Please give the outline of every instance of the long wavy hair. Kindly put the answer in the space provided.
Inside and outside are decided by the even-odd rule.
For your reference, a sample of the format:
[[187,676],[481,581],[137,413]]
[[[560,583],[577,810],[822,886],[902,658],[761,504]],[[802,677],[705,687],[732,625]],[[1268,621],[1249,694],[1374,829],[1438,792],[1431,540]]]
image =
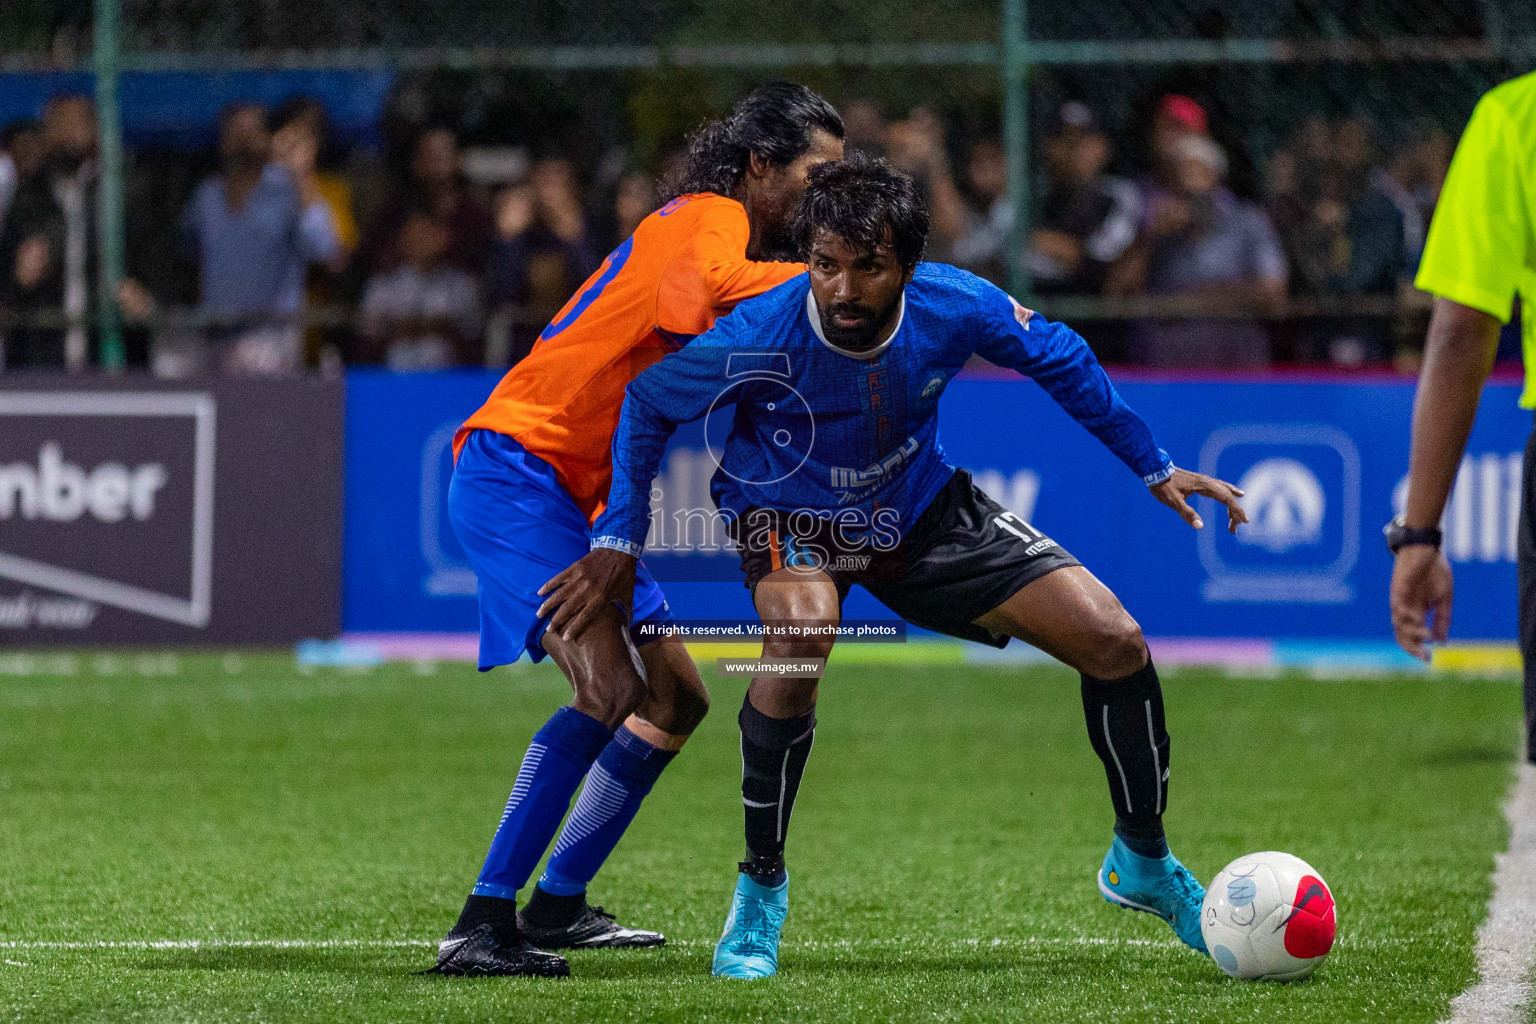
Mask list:
[[779,80],[758,88],[738,103],[729,117],[703,125],[689,137],[686,165],[680,178],[663,184],[660,197],[663,203],[681,195],[706,192],[727,196],[734,194],[746,171],[752,152],[776,168],[786,166],[809,150],[812,132],[818,128],[841,140],[846,132],[842,118],[829,102],[808,87]]

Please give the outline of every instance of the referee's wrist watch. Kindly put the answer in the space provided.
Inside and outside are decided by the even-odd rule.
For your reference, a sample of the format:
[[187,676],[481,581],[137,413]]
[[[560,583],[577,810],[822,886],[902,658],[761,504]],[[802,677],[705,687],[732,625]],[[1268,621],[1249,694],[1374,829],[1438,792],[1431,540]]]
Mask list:
[[1394,555],[1403,547],[1420,545],[1429,546],[1437,550],[1442,546],[1442,531],[1435,527],[1419,528],[1407,526],[1403,515],[1398,515],[1385,526],[1383,530],[1387,545]]

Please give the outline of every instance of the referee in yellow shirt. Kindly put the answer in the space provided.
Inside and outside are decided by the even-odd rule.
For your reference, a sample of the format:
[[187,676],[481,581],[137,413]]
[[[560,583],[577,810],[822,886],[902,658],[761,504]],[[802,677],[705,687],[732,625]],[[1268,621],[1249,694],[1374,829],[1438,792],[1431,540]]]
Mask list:
[[[1536,76],[1533,72],[1495,87],[1480,100],[1457,148],[1433,221],[1415,286],[1436,295],[1413,414],[1409,485],[1405,512],[1386,527],[1387,538],[1396,558],[1389,599],[1396,640],[1409,653],[1428,660],[1427,641],[1448,639],[1453,586],[1452,569],[1441,551],[1439,524],[1463,454],[1485,380],[1492,367],[1500,326],[1510,320],[1514,296],[1520,295],[1526,382],[1520,405],[1536,409]],[[1524,687],[1528,759],[1536,762],[1536,605],[1536,434],[1526,446],[1518,550],[1520,643],[1525,665]]]

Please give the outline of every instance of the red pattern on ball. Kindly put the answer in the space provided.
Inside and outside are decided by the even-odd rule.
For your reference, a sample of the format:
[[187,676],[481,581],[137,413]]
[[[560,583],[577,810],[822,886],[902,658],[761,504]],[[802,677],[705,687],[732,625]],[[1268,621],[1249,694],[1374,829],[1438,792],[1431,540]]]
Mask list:
[[1336,913],[1334,900],[1326,885],[1317,876],[1307,875],[1300,880],[1292,902],[1294,909],[1285,923],[1284,948],[1290,955],[1299,959],[1309,959],[1325,955],[1331,950],[1336,935]]

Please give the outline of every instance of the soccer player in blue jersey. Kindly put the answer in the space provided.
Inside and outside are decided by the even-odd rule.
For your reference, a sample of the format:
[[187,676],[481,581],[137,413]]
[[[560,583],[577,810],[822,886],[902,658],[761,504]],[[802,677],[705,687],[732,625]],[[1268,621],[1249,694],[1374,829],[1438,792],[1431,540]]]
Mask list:
[[[1097,880],[1106,901],[1163,917],[1186,944],[1204,953],[1199,924],[1203,887],[1169,850],[1163,831],[1170,753],[1159,680],[1138,626],[1110,591],[1060,546],[993,500],[946,460],[937,435],[937,407],[945,385],[973,353],[1031,377],[1135,472],[1157,498],[1198,529],[1204,525],[1186,499],[1200,493],[1226,505],[1231,530],[1246,520],[1237,489],[1221,481],[1174,467],[1145,422],[1123,402],[1081,336],[1022,307],[1003,291],[964,270],[921,262],[929,220],[914,182],[882,163],[853,159],[817,169],[797,209],[796,233],[810,271],[751,301],[630,383],[614,444],[614,476],[607,509],[594,525],[591,553],[545,587],[559,605],[550,627],[579,631],[602,602],[626,596],[648,526],[650,488],[667,440],[677,425],[734,402],[734,420],[711,491],[740,550],[747,583],[765,625],[836,624],[847,589],[857,582],[909,623],[999,648],[1017,637],[1081,672],[1084,714],[1092,745],[1105,767],[1117,823]],[[740,714],[747,854],[712,969],[719,977],[754,978],[776,974],[778,941],[788,906],[784,837],[814,735],[818,677],[755,677]],[[831,636],[769,632],[763,657],[825,659],[834,644]]]

